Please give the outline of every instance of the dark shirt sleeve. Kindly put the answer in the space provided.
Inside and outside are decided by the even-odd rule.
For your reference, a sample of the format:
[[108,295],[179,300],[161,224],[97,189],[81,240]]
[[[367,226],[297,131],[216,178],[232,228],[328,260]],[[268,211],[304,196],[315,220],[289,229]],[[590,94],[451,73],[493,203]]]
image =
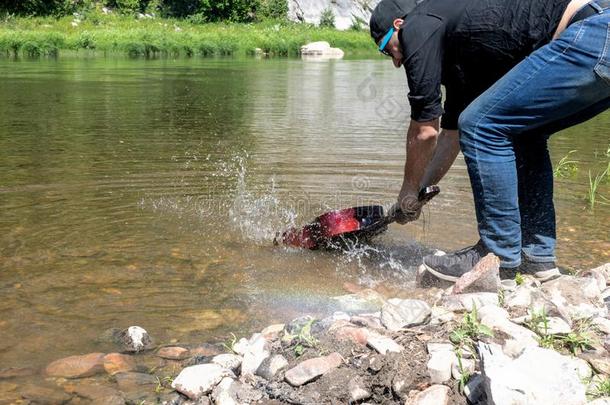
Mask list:
[[445,85],[445,93],[444,113],[441,120],[441,128],[449,130],[458,130],[458,121],[460,113],[464,108],[464,104],[462,98],[463,93],[457,85],[453,83]]
[[403,29],[401,29],[399,38],[403,52],[403,62],[407,77],[409,89],[408,99],[411,106],[411,118],[416,121],[428,121],[438,118],[443,114],[441,88],[441,81],[443,61],[443,39],[444,35],[443,22],[439,17],[426,14],[408,16]]

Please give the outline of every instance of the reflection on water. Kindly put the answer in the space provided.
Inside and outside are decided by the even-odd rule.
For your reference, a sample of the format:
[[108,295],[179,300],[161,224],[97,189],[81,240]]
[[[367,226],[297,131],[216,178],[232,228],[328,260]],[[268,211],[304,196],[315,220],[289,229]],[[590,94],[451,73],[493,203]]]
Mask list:
[[[463,161],[459,160],[441,185],[443,190],[419,222],[402,227],[395,224],[372,244],[344,254],[295,250],[271,245],[275,232],[305,222],[328,209],[375,203],[388,205],[395,199],[401,180],[404,138],[408,117],[404,73],[381,61],[343,61],[317,64],[288,60],[163,60],[151,61],[64,59],[57,61],[0,61],[2,107],[0,111],[0,290],[0,357],[4,366],[39,365],[63,355],[98,350],[95,339],[104,329],[138,324],[149,330],[161,343],[173,337],[189,343],[223,338],[231,331],[245,331],[273,321],[282,321],[302,313],[328,310],[328,297],[344,293],[343,282],[353,282],[402,295],[412,294],[413,269],[430,247],[453,249],[475,241],[476,235],[470,188]],[[557,135],[551,142],[554,163],[572,149],[580,169],[571,177],[558,179],[556,196],[559,230],[559,254],[562,264],[576,269],[608,261],[610,218],[608,205],[589,212],[582,198],[588,186],[588,171],[595,173],[606,167],[610,113]],[[601,183],[600,194],[610,196],[609,181]]]

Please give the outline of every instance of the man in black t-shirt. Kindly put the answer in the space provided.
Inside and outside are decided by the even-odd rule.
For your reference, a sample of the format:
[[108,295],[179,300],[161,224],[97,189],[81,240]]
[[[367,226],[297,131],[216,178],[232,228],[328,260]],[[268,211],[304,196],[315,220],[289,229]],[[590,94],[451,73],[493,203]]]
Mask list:
[[[480,240],[473,246],[445,256],[424,257],[424,265],[430,273],[443,280],[454,281],[470,269],[486,254],[493,253],[501,260],[501,278],[511,278],[517,272],[533,275],[544,281],[560,275],[555,263],[555,222],[552,169],[547,148],[547,138],[557,131],[587,120],[610,107],[610,0],[382,0],[373,11],[370,23],[371,35],[381,52],[391,57],[396,68],[404,66],[407,75],[411,120],[407,135],[407,156],[402,187],[397,202],[399,222],[404,223],[418,218],[422,205],[417,199],[418,190],[425,185],[436,184],[446,173],[461,149],[466,161],[474,197]],[[445,97],[442,101],[441,84],[445,86]]]

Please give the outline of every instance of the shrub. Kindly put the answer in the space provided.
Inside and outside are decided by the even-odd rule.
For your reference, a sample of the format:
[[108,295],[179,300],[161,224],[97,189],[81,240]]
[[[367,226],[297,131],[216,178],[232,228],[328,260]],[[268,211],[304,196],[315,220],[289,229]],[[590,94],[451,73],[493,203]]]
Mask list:
[[320,18],[320,22],[318,26],[323,27],[335,28],[335,16],[333,10],[329,7],[322,11]]
[[289,9],[287,0],[263,0],[261,7],[261,13],[262,17],[266,18],[277,19],[286,19]]

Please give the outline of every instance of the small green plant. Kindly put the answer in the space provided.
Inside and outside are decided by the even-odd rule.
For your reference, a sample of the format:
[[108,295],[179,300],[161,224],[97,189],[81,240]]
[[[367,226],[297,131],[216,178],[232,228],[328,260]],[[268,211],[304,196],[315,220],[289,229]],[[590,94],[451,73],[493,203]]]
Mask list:
[[349,29],[353,31],[362,31],[367,25],[366,21],[358,16],[354,16],[352,19],[352,22]]
[[460,347],[465,347],[474,348],[474,341],[478,340],[482,337],[493,337],[493,332],[489,327],[480,323],[478,319],[478,313],[475,305],[472,310],[472,311],[465,313],[461,323],[456,329],[451,332],[450,337],[451,342]]
[[157,382],[155,389],[155,393],[159,394],[163,392],[163,390],[170,386],[173,382],[173,378],[170,376],[166,376],[162,378],[162,379],[157,376],[156,378]]
[[514,279],[517,285],[522,285],[524,282],[525,281],[523,276],[522,274],[518,272],[515,276],[515,279]]
[[335,28],[335,16],[333,11],[332,8],[328,7],[322,11],[319,24],[320,27]]
[[236,354],[235,349],[234,351],[235,343],[236,345],[238,339],[237,338],[235,334],[231,333],[231,338],[227,340],[228,341],[222,343],[222,346],[228,351],[232,353]]
[[464,394],[464,389],[469,380],[471,376],[471,374],[464,368],[462,360],[462,352],[461,348],[456,349],[456,354],[458,365],[458,369],[460,373],[460,376],[458,384],[459,389],[460,393]]
[[548,318],[544,312],[533,315],[527,324],[531,330],[540,335],[539,344],[542,347],[552,349],[559,351],[566,351],[576,355],[584,351],[593,347],[594,339],[591,334],[591,327],[590,320],[583,320],[575,322],[573,329],[570,333],[564,334],[548,334]]
[[553,172],[553,176],[557,178],[558,177],[568,177],[576,173],[578,169],[577,161],[571,159],[571,155],[578,151],[574,150],[570,150],[563,158],[561,158]]
[[303,325],[297,334],[285,334],[282,339],[286,341],[290,341],[294,346],[294,352],[297,357],[300,357],[305,351],[307,347],[311,348],[315,348],[319,342],[315,338],[311,333],[311,328],[316,319],[311,319]]
[[[589,204],[589,207],[592,211],[598,202],[602,204],[606,204],[607,199],[598,192],[599,185],[604,178],[610,171],[610,163],[607,168],[601,173],[599,173],[593,178],[590,169],[589,172],[589,188],[586,195],[586,198]],[[597,197],[600,197],[604,202],[597,201]]]
[[597,384],[596,384],[595,388],[591,394],[592,399],[595,398],[606,397],[610,396],[610,378],[607,378],[602,381]]
[[543,307],[540,312],[533,312],[530,317],[525,323],[528,328],[542,337],[546,337],[548,334],[548,330],[549,320],[545,309]]

